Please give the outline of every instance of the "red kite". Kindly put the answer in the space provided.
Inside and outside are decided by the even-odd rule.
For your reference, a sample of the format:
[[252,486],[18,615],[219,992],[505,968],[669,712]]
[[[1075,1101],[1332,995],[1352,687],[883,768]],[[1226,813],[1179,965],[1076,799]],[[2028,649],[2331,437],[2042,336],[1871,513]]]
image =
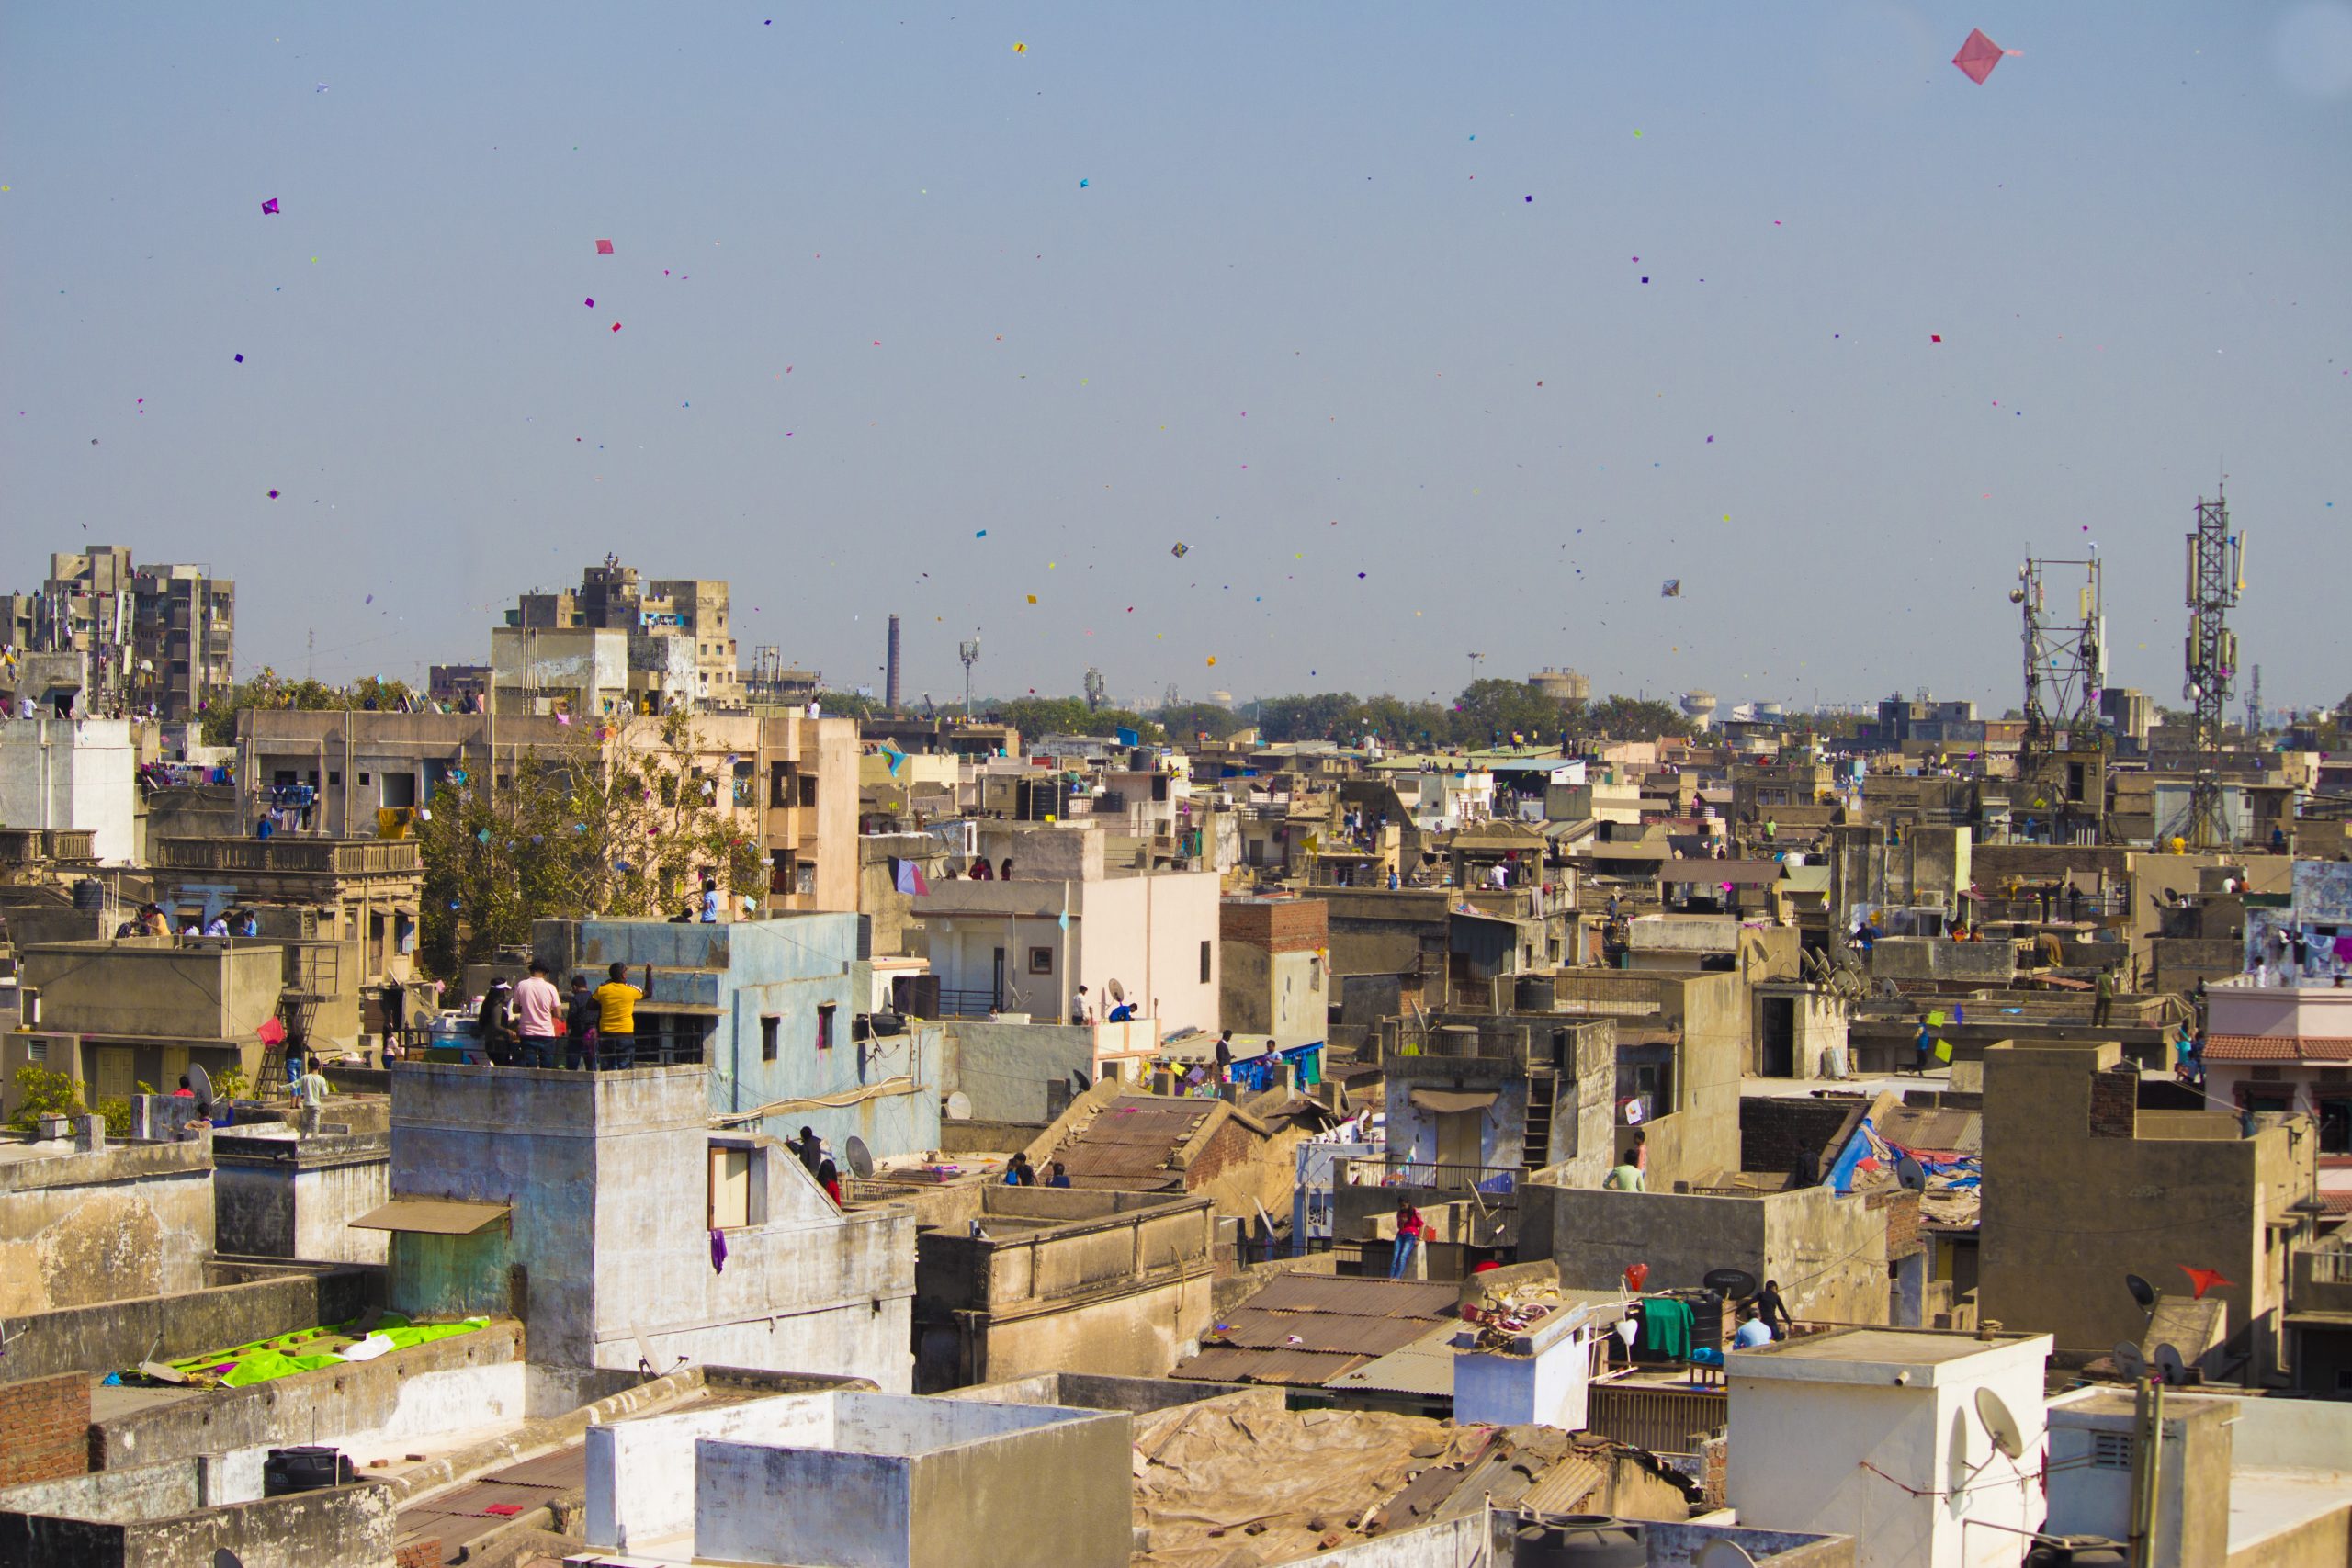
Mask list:
[[2004,51],[1980,30],[1973,30],[1951,62],[1978,85],[1983,85],[2004,55]]
[[612,254],[616,253],[613,242],[608,239],[597,239],[595,243],[595,254],[602,255]]
[[2181,1265],[2184,1272],[2188,1276],[2193,1288],[2193,1299],[2201,1299],[2208,1290],[2217,1286],[2233,1286],[2235,1282],[2229,1280],[2218,1271]]

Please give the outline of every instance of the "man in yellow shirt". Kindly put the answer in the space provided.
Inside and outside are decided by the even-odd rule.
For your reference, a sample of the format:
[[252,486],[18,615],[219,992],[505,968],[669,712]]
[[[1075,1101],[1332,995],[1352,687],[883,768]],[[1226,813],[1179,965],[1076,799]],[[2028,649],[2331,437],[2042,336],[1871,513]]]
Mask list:
[[600,1010],[598,1029],[600,1063],[626,1066],[634,1065],[634,1008],[644,993],[625,982],[626,965],[616,961],[609,965],[607,983],[596,988],[594,994]]

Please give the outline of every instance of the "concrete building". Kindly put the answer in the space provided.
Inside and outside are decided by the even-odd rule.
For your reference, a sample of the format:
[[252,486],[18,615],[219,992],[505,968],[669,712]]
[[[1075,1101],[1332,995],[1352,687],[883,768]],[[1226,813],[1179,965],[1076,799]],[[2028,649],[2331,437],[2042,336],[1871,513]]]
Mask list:
[[390,1200],[389,1101],[382,1097],[336,1097],[310,1122],[252,1122],[212,1136],[217,1246],[225,1255],[323,1262],[382,1264],[388,1254],[387,1232],[355,1227],[352,1224]]
[[638,920],[540,921],[533,931],[534,953],[559,976],[584,971],[595,981],[612,963],[623,963],[646,996],[636,1005],[639,1040],[661,1037],[670,1058],[707,1065],[711,1114],[741,1131],[787,1137],[809,1124],[838,1151],[854,1135],[879,1159],[937,1148],[944,1050],[939,1025],[917,1023],[883,1033],[873,1028],[866,964],[859,953],[859,920],[854,915],[813,913],[710,924]]
[[349,974],[337,955],[337,986],[371,987],[415,976],[413,959],[420,929],[424,870],[419,845],[401,840],[220,837],[159,839],[150,852],[156,899],[185,926],[232,906],[254,906],[266,933],[341,945],[348,956]]
[[1080,985],[1083,984],[1097,1020],[1108,1013],[1114,982],[1161,1035],[1187,1028],[1214,1032],[1219,1028],[1219,879],[1216,872],[1120,872],[1105,867],[1101,829],[1041,827],[1010,836],[1013,879],[941,881],[914,901],[944,1014],[964,1017],[1004,1013],[1068,1021]]
[[1157,1377],[1181,1359],[1210,1322],[1216,1210],[1209,1197],[981,1184],[954,1188],[955,1203],[925,1202],[916,1268],[917,1388],[926,1392],[1072,1369],[1111,1376]]
[[[1747,1528],[1850,1534],[1859,1568],[2014,1568],[2042,1519],[2040,1475],[2044,1447],[2043,1376],[2052,1341],[2044,1335],[1973,1336],[1916,1330],[1852,1327],[1728,1353],[1727,1500]],[[2014,1456],[1997,1447],[1983,1413],[2005,1410],[2022,1441]]]
[[892,1396],[840,1391],[719,1405],[589,1429],[587,1531],[592,1546],[645,1563],[725,1562],[815,1568],[1024,1568],[1044,1562],[1076,1568],[1125,1568],[1133,1554],[1130,1416],[1125,1413]]
[[51,555],[49,578],[36,593],[0,596],[0,639],[30,656],[0,670],[16,675],[13,694],[28,695],[53,711],[58,698],[70,696],[75,714],[113,716],[153,714],[167,722],[191,721],[213,697],[224,694],[233,680],[234,582],[215,578],[202,566],[155,564],[137,568],[126,547],[100,546],[85,552]]
[[273,791],[308,786],[316,805],[281,820],[279,836],[362,837],[379,832],[381,812],[403,812],[430,804],[435,792],[459,772],[494,790],[527,757],[552,761],[599,744],[608,756],[661,754],[664,763],[708,783],[707,801],[755,838],[770,868],[764,910],[855,910],[857,893],[857,725],[849,719],[812,720],[800,714],[695,713],[683,755],[670,754],[657,721],[644,717],[583,729],[548,716],[515,717],[474,714],[247,710],[239,716],[238,778],[245,788],[248,821],[268,809]]
[[19,953],[20,985],[40,996],[40,1031],[0,1035],[0,1068],[11,1076],[6,1091],[13,1098],[15,1069],[30,1062],[74,1079],[86,1104],[130,1100],[143,1083],[168,1091],[192,1065],[216,1076],[233,1066],[253,1082],[262,1064],[264,1025],[277,1017],[285,986],[285,951],[278,943],[217,939],[179,943],[145,939],[44,943]]
[[[2352,1405],[2241,1397],[2196,1390],[2165,1389],[2160,1416],[2137,1409],[2132,1393],[2094,1385],[2057,1396],[2048,1404],[2048,1533],[2141,1544],[2149,1568],[2280,1568],[2292,1563],[2335,1564],[2352,1551]],[[2154,1515],[2135,1521],[2132,1506],[2135,1481],[2152,1457],[2157,1469]]]
[[837,1211],[796,1156],[771,1139],[711,1132],[706,1069],[696,1065],[586,1074],[402,1062],[393,1066],[391,1202],[359,1223],[390,1231],[391,1304],[413,1314],[513,1314],[526,1323],[532,1364],[557,1375],[641,1366],[664,1373],[682,1361],[783,1371],[823,1370],[866,1377],[888,1392],[910,1386],[915,1220],[901,1207]]
[[[2141,1109],[2139,1074],[2114,1044],[2035,1047],[2005,1043],[1984,1051],[1983,1190],[1980,1227],[1980,1314],[2009,1325],[2051,1334],[2061,1349],[2098,1352],[2142,1337],[2147,1315],[2123,1283],[2130,1272],[2175,1295],[2185,1287],[2184,1269],[2211,1269],[2223,1279],[2201,1295],[2223,1303],[2222,1344],[2208,1370],[2257,1382],[2281,1368],[2281,1321],[2291,1247],[2314,1234],[2315,1142],[2310,1122],[2301,1116],[2258,1116],[2250,1133],[2229,1112]],[[2181,1348],[2193,1359],[2206,1348]]]
[[[729,627],[729,583],[720,580],[640,580],[639,570],[610,557],[583,570],[579,589],[523,594],[492,636],[493,708],[519,713],[537,711],[546,693],[593,691],[598,703],[614,694],[623,705],[571,711],[659,713],[679,709],[721,711],[744,708],[735,637]],[[619,636],[622,683],[616,694],[608,684],[610,643],[602,638],[560,635],[585,632]],[[537,636],[503,637],[507,633],[555,634],[543,643]]]
[[2352,990],[2311,986],[2262,987],[2250,976],[2236,976],[2207,989],[2207,1033],[2201,1051],[2210,1099],[2257,1114],[2301,1114],[2310,1117],[2318,1130],[2322,1195],[2341,1194],[2345,1208],[2352,1205]]
[[134,859],[137,750],[130,721],[118,718],[41,718],[0,724],[0,822],[15,829],[90,831],[97,859],[119,864]]
[[1615,1021],[1540,1012],[1482,1014],[1440,1012],[1428,1019],[1427,1030],[1407,1028],[1405,1020],[1384,1026],[1381,1057],[1385,1100],[1386,1156],[1392,1181],[1457,1192],[1471,1186],[1507,1192],[1537,1169],[1566,1185],[1597,1185],[1615,1158],[1612,1128],[1617,1061]]
[[1277,1048],[1287,1048],[1325,1039],[1330,1002],[1328,904],[1321,900],[1289,897],[1227,897],[1220,905],[1220,1028],[1269,1038]]
[[[632,684],[631,636],[626,630],[582,626],[502,626],[492,628],[489,695],[492,710],[503,717],[561,716],[584,718],[638,713],[640,700]],[[659,671],[665,692],[673,672],[666,669]],[[653,711],[668,711],[666,703]]]

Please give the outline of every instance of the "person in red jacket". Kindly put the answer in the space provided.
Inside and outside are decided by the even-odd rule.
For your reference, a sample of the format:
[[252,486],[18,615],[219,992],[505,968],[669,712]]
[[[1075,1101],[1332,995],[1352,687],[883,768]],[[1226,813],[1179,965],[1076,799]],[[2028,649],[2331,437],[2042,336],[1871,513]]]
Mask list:
[[1396,1240],[1393,1249],[1390,1278],[1394,1280],[1405,1278],[1417,1250],[1421,1245],[1428,1226],[1416,1207],[1408,1201],[1400,1198],[1396,1221]]

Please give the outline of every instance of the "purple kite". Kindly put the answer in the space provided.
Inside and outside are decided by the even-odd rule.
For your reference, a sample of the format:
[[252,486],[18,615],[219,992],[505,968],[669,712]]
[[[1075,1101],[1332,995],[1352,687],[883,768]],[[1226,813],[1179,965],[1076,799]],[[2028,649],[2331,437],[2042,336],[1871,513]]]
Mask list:
[[2006,52],[1978,28],[1972,32],[1951,62],[1979,85],[1984,83]]
[[277,215],[280,210],[278,198],[266,198],[262,206],[263,212],[266,215]]

